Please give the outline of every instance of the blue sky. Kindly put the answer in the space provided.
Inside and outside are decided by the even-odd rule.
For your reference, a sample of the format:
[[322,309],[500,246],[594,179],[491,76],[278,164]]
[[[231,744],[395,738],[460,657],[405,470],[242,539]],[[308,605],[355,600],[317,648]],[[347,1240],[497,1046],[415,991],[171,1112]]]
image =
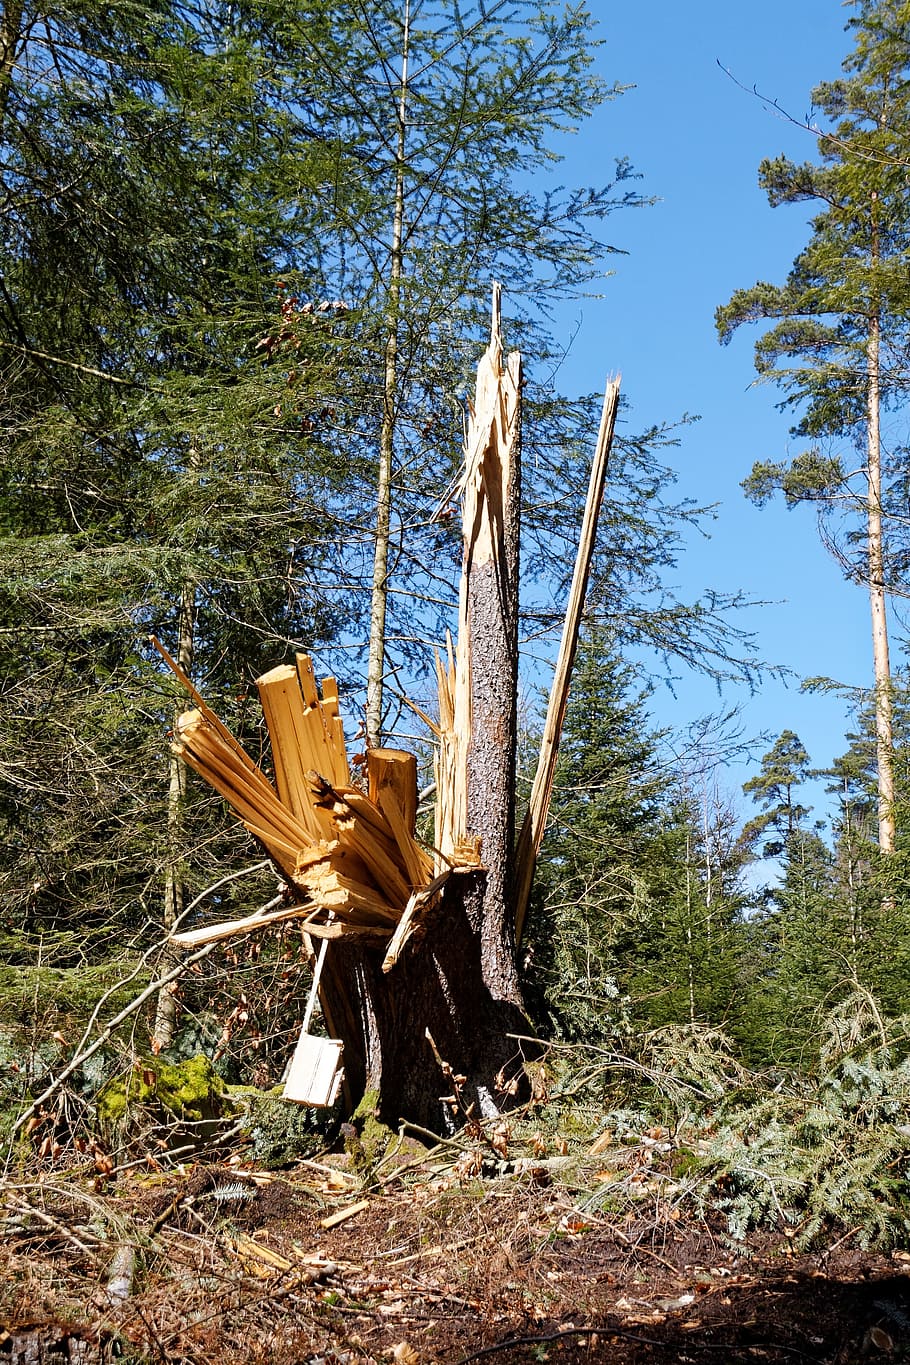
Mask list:
[[[753,384],[752,331],[743,329],[726,348],[717,344],[713,309],[734,291],[763,278],[780,283],[807,236],[810,205],[771,209],[756,183],[761,157],[783,153],[797,160],[815,156],[815,141],[747,93],[753,86],[799,118],[807,115],[812,85],[837,75],[852,41],[843,29],[851,10],[836,0],[766,0],[760,8],[713,0],[628,6],[592,0],[604,40],[596,59],[603,77],[637,87],[604,107],[567,143],[566,180],[595,182],[608,177],[614,156],[627,155],[642,175],[641,190],[662,201],[651,208],[619,213],[609,223],[609,240],[629,253],[612,259],[616,274],[603,285],[603,298],[572,304],[559,324],[581,326],[560,380],[566,389],[599,389],[607,373],[622,370],[624,391],[633,403],[633,426],[695,412],[702,420],[685,431],[674,457],[680,494],[720,506],[708,540],[693,539],[676,576],[681,596],[693,597],[705,586],[746,593],[771,604],[745,613],[740,622],[756,633],[762,658],[793,670],[789,685],[768,681],[756,696],[733,688],[719,698],[713,684],[695,677],[683,677],[674,697],[663,687],[655,693],[653,709],[658,723],[679,726],[706,712],[739,702],[747,735],[796,729],[817,766],[844,750],[847,707],[835,697],[799,694],[799,679],[820,675],[863,686],[872,676],[867,601],[861,589],[847,584],[817,538],[812,509],[786,510],[779,501],[760,510],[748,504],[739,486],[755,460],[794,453],[788,418],[775,410],[776,390]],[[756,764],[731,763],[721,782],[733,796]],[[728,67],[748,90],[741,90],[717,65]]]

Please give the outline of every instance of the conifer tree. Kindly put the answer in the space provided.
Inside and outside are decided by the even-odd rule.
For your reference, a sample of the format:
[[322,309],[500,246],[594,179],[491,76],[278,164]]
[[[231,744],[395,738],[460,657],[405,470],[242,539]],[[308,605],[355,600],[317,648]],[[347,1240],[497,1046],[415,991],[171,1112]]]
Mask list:
[[[178,909],[180,882],[198,888],[220,846],[225,861],[249,854],[233,836],[222,843],[206,820],[207,800],[190,817],[171,773],[172,817],[164,818],[169,787],[165,736],[172,704],[143,638],[154,630],[207,676],[209,695],[235,697],[287,639],[331,634],[338,607],[316,591],[297,596],[288,570],[302,541],[316,570],[320,540],[329,546],[322,489],[332,476],[319,443],[275,414],[274,382],[252,349],[274,311],[274,278],[287,257],[288,162],[254,45],[195,13],[175,6],[95,5],[72,7],[29,5],[5,10],[2,165],[6,213],[0,252],[0,422],[0,555],[4,572],[0,666],[4,757],[2,890],[17,924],[74,962],[130,941],[110,926],[140,935]],[[317,318],[298,358],[320,375],[332,318]],[[310,405],[324,402],[317,379],[310,379]]]
[[[725,342],[743,322],[771,323],[755,346],[758,375],[776,382],[799,417],[793,433],[811,444],[790,462],[759,462],[745,483],[746,493],[760,503],[780,489],[790,506],[808,500],[836,514],[849,507],[861,526],[862,558],[856,560],[848,547],[840,556],[849,577],[866,585],[870,601],[875,689],[878,838],[884,855],[895,847],[891,679],[886,606],[888,557],[886,522],[888,488],[899,472],[882,464],[881,416],[884,405],[901,403],[905,389],[902,358],[907,339],[908,295],[904,265],[910,228],[905,186],[908,140],[907,111],[910,92],[910,10],[904,0],[863,0],[850,24],[856,46],[844,63],[845,77],[816,87],[812,100],[829,125],[818,139],[820,164],[796,164],[782,157],[763,161],[759,177],[772,205],[808,202],[818,206],[809,243],[798,256],[784,286],[762,283],[738,292],[717,313],[718,332]],[[861,453],[858,469],[848,451],[851,444]]]
[[598,1029],[609,1028],[610,1001],[616,991],[615,978],[620,962],[617,946],[633,942],[647,912],[649,893],[649,845],[658,835],[664,781],[656,759],[656,737],[649,732],[644,695],[636,687],[632,670],[622,662],[607,631],[595,627],[580,642],[562,736],[550,816],[536,876],[532,908],[525,939],[530,962],[529,989],[537,995],[537,1007],[544,1010],[563,1035],[590,1038]]
[[810,770],[809,756],[797,735],[789,730],[784,730],[762,760],[760,773],[743,784],[743,790],[764,808],[761,815],[748,822],[743,831],[743,839],[751,845],[771,829],[778,837],[764,845],[762,852],[764,857],[777,857],[786,851],[788,842],[796,835],[809,811],[796,800],[793,790],[808,778]]

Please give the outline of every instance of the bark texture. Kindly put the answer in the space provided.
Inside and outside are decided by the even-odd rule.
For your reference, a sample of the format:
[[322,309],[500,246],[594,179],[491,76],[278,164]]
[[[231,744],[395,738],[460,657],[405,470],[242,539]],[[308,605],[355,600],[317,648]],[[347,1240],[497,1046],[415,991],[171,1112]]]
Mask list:
[[383,950],[370,950],[344,939],[329,944],[322,980],[335,1036],[344,1039],[345,1083],[351,1104],[370,1091],[378,1094],[378,1116],[392,1126],[403,1118],[435,1132],[445,1132],[453,1123],[452,1109],[442,1099],[453,1091],[437,1060],[437,1055],[466,1079],[460,1090],[464,1101],[480,1116],[496,1113],[509,1101],[510,1084],[521,1079],[521,1044],[508,1034],[529,1035],[530,1029],[518,1000],[501,995],[496,961],[491,972],[483,958],[482,919],[487,885],[484,871],[454,875],[427,925],[423,941],[411,944],[391,973],[381,973]]

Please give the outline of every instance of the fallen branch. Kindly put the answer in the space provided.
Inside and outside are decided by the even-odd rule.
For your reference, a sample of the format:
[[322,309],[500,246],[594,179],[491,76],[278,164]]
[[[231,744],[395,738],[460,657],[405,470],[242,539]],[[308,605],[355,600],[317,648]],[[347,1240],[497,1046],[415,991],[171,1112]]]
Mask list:
[[597,1327],[586,1327],[563,1329],[550,1333],[510,1338],[499,1343],[481,1348],[457,1360],[456,1365],[466,1365],[475,1360],[520,1346],[531,1346],[579,1336],[609,1335],[649,1345],[662,1346],[667,1343],[607,1325],[602,1325]]

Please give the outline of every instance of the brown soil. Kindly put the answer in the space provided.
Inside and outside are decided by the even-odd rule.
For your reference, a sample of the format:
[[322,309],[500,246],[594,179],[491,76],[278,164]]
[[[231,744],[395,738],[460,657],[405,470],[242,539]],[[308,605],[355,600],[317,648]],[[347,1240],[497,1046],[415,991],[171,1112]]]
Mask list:
[[[546,1166],[483,1181],[425,1170],[418,1159],[380,1189],[363,1190],[346,1171],[312,1163],[280,1176],[210,1165],[163,1177],[124,1176],[101,1194],[58,1179],[10,1187],[0,1259],[0,1360],[42,1362],[132,1359],[205,1365],[269,1362],[292,1365],[393,1361],[403,1365],[491,1360],[503,1365],[537,1361],[708,1363],[910,1361],[910,1253],[862,1253],[848,1232],[813,1254],[795,1254],[787,1237],[763,1234],[742,1245],[652,1191],[635,1207],[611,1214],[587,1212],[582,1192],[553,1184]],[[129,1295],[112,1299],[107,1286],[115,1257],[131,1256],[138,1245]],[[366,1201],[365,1206],[327,1228],[323,1222]]]

